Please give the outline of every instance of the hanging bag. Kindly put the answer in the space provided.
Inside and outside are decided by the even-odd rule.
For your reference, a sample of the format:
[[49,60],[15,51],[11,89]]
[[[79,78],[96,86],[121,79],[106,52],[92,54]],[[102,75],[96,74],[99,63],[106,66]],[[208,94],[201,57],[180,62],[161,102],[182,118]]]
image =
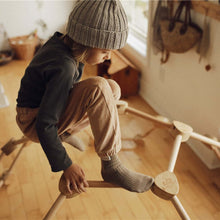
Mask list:
[[152,34],[152,42],[154,55],[155,54],[159,53],[157,52],[162,52],[164,49],[163,42],[161,37],[160,28],[160,21],[165,19],[169,19],[169,10],[167,6],[164,1],[162,3],[162,0],[159,0],[157,6],[155,13],[153,22],[152,27],[153,29]]
[[[161,35],[164,47],[167,51],[177,53],[183,53],[187,51],[193,47],[201,38],[202,34],[202,30],[196,25],[191,22],[190,8],[191,2],[189,1],[181,1],[179,5],[173,18],[169,20],[164,20],[160,21]],[[180,18],[181,14],[184,9],[185,7],[185,14],[184,21],[181,21]]]

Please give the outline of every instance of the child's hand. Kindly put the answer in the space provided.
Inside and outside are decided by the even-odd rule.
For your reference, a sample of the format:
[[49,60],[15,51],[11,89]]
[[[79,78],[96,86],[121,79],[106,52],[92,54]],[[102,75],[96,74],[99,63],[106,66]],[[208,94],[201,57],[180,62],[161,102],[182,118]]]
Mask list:
[[64,176],[66,180],[67,188],[70,193],[72,193],[71,187],[75,192],[79,193],[84,192],[87,190],[84,188],[89,186],[89,185],[85,177],[84,171],[83,171],[81,167],[80,168],[77,164],[73,164],[65,170],[64,171]]

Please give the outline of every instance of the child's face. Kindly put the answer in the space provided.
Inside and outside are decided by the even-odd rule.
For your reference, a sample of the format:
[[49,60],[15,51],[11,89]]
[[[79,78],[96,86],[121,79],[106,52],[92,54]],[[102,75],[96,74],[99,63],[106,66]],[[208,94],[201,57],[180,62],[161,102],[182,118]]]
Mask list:
[[91,48],[90,50],[89,48],[88,54],[86,60],[85,60],[87,64],[93,65],[97,64],[102,63],[106,60],[109,60],[111,57],[111,50],[101,49],[95,48]]

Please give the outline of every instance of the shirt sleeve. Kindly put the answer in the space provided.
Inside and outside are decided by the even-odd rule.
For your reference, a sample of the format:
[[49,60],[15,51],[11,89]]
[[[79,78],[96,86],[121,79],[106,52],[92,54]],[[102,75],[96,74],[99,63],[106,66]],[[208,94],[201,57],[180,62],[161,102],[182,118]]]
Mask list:
[[47,82],[46,85],[46,90],[42,99],[38,115],[36,119],[36,130],[42,147],[48,159],[51,166],[52,171],[56,172],[64,170],[70,166],[72,162],[60,140],[58,136],[57,129],[58,131],[57,125],[60,117],[66,105],[68,98],[70,89],[72,88],[73,80],[73,74],[74,70],[72,66],[68,65],[64,67],[52,67],[44,73]]

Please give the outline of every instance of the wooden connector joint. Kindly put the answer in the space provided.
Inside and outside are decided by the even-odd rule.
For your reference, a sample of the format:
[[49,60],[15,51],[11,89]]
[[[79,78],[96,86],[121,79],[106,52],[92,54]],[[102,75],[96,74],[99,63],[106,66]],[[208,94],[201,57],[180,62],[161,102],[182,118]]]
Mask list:
[[173,121],[173,126],[171,132],[172,135],[175,136],[179,134],[183,135],[182,136],[182,141],[180,142],[186,142],[190,137],[193,131],[193,128],[188,125],[178,121]]
[[152,187],[151,186],[151,191],[156,195],[161,198],[166,200],[170,200],[173,197],[178,194],[179,190],[179,185],[176,177],[174,173],[172,172],[166,171],[162,173],[160,173],[157,177],[156,175],[155,181]]
[[17,145],[15,144],[14,143],[14,139],[12,138],[1,148],[2,152],[4,152],[5,155],[9,155],[11,153],[16,149]]
[[126,101],[118,100],[116,103],[119,115],[120,114],[124,114],[125,113],[127,108],[128,108],[128,103]]
[[25,143],[26,143],[30,140],[26,137],[22,137],[21,139],[17,140],[16,140],[13,138],[12,138],[1,148],[2,152],[4,152],[5,155],[9,155],[10,154],[17,148],[17,145]]

